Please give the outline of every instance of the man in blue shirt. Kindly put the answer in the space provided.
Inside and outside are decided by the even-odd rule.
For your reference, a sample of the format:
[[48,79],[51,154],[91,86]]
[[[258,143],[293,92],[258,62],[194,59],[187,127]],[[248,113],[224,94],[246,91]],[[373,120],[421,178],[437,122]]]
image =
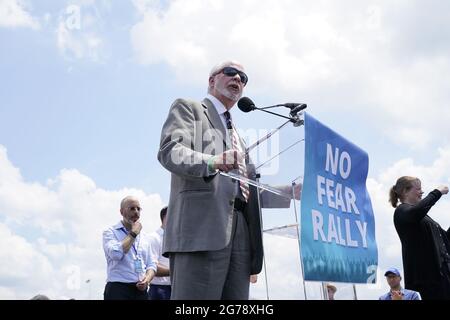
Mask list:
[[148,285],[155,275],[157,268],[156,263],[151,260],[149,237],[141,233],[142,226],[139,221],[141,209],[139,202],[136,198],[129,196],[122,200],[120,210],[123,219],[117,224],[109,228],[103,232],[103,246],[107,262],[107,282],[104,293],[104,300],[148,300]]
[[379,300],[421,300],[420,293],[412,290],[403,289],[401,286],[401,276],[399,271],[395,268],[390,268],[385,272],[385,276],[387,280],[387,282],[390,287],[390,291],[379,298]]

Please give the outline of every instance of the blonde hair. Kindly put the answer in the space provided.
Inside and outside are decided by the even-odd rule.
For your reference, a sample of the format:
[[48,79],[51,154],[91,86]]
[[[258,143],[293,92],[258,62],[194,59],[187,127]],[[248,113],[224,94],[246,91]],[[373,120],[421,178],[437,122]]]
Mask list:
[[404,198],[404,194],[410,190],[413,186],[414,182],[419,182],[420,184],[420,180],[416,177],[408,176],[401,176],[403,177],[398,178],[395,185],[390,189],[389,194],[389,201],[394,208],[396,208],[400,199],[402,202]]

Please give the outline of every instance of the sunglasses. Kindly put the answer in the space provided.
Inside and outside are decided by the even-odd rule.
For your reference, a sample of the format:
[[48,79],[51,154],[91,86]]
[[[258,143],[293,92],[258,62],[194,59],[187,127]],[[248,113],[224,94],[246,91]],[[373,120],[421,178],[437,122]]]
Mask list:
[[221,72],[227,76],[232,77],[233,77],[237,74],[239,74],[240,78],[240,81],[245,85],[247,84],[248,80],[248,76],[243,72],[233,67],[224,67]]

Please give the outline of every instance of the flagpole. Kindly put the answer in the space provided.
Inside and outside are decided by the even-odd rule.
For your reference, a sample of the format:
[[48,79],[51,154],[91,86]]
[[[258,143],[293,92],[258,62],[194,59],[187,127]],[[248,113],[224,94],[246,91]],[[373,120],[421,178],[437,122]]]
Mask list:
[[268,301],[269,299],[269,294],[268,285],[267,270],[266,266],[265,257],[263,257],[264,271],[265,283],[266,293],[266,297]]
[[356,286],[357,285],[353,284],[353,290],[354,296],[354,300],[358,300],[357,295]]
[[329,299],[328,294],[328,292],[325,282],[321,282],[322,290],[323,301],[324,300],[328,300]]
[[295,199],[295,181],[301,177],[301,176],[296,178],[296,179],[292,181],[292,197],[294,200],[294,213],[296,221],[297,227],[296,225],[297,230],[298,240],[299,253],[300,261],[300,265],[302,277],[302,281],[305,300],[308,300],[307,296],[305,280],[304,279],[304,269],[302,257],[301,252],[301,238],[300,231],[301,229],[300,218],[301,213],[299,211],[298,215],[299,217],[297,217],[297,207]]

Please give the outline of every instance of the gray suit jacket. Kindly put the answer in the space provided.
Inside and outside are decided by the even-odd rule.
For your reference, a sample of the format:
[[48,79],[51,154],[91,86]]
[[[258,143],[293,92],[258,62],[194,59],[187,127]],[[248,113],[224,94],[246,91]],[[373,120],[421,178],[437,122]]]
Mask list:
[[[158,159],[163,166],[171,172],[171,189],[168,209],[167,222],[163,244],[163,251],[165,255],[175,252],[213,251],[225,248],[230,241],[233,216],[234,200],[237,196],[236,181],[218,174],[210,176],[207,165],[208,160],[214,155],[219,154],[230,148],[230,143],[226,139],[225,129],[213,104],[207,98],[201,103],[189,100],[177,99],[172,105],[167,119],[162,129]],[[251,265],[252,275],[261,272],[263,254],[261,228],[257,189],[250,186],[250,199],[244,214],[248,223],[252,253]],[[247,169],[249,178],[256,178],[254,166],[248,164]],[[290,199],[279,199],[279,207],[289,207]]]

